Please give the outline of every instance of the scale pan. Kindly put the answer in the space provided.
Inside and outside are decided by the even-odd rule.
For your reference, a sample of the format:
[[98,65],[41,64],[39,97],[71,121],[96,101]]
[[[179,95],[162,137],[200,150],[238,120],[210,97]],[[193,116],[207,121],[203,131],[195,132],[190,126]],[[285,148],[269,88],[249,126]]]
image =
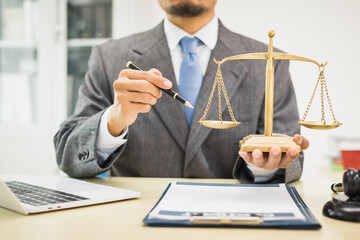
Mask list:
[[342,125],[342,123],[338,122],[328,122],[324,123],[320,121],[299,121],[298,124],[311,129],[325,130],[330,129],[336,128]]
[[199,123],[204,126],[206,127],[218,129],[225,129],[234,127],[239,125],[241,123],[239,122],[227,121],[209,120],[200,120]]

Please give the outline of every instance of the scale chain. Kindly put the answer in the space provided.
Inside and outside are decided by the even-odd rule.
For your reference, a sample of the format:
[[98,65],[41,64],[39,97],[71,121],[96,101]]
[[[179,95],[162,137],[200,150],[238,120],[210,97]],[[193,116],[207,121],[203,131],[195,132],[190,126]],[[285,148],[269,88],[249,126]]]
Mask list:
[[222,122],[222,113],[221,98],[221,87],[220,85],[222,81],[222,78],[218,77],[217,80],[218,88],[218,92],[219,108],[219,121]]
[[220,63],[218,63],[218,68],[215,80],[215,82],[212,89],[207,105],[205,110],[204,113],[203,117],[199,120],[204,121],[208,113],[212,100],[218,80],[217,80],[219,75],[221,75],[220,67]]
[[325,77],[323,72],[322,70],[322,75],[324,83],[325,92],[326,92],[327,99],[329,106],[330,111],[332,115],[334,122],[337,122],[337,120],[336,120],[332,104],[330,98],[329,94],[328,93],[327,85],[325,79]]
[[324,125],[326,123],[325,119],[324,106],[324,81],[322,75],[323,77],[323,73],[321,70],[320,74],[321,86],[321,112],[322,118],[321,116],[321,121]]
[[324,69],[321,69],[319,75],[316,85],[309,102],[305,112],[301,120],[302,122],[306,120],[305,119],[308,113],[315,95],[315,94],[320,81],[321,89],[320,91],[321,95],[321,113],[322,117],[321,118],[321,122],[324,124],[326,124],[324,107],[324,88],[327,100],[329,105],[330,111],[332,115],[334,122],[338,122],[335,117],[335,116],[332,104],[331,103],[330,96],[329,96],[326,82],[324,74]]
[[318,85],[320,81],[321,75],[321,71],[318,78],[318,79],[316,83],[316,85],[311,97],[308,104],[304,114],[301,120],[302,122],[305,121],[305,117],[306,118],[311,106],[313,100],[317,89]]
[[230,103],[225,87],[225,85],[223,80],[222,78],[221,83],[225,99],[230,115],[233,122],[236,122],[236,120],[233,113]]
[[233,122],[236,122],[230,103],[226,90],[221,71],[221,67],[222,62],[216,62],[218,65],[217,74],[216,72],[215,82],[212,89],[204,114],[200,121],[204,121],[207,115],[213,98],[215,91],[216,85],[218,88],[219,110],[219,121],[222,122],[222,114],[221,95],[221,90],[224,94],[225,100],[231,118]]

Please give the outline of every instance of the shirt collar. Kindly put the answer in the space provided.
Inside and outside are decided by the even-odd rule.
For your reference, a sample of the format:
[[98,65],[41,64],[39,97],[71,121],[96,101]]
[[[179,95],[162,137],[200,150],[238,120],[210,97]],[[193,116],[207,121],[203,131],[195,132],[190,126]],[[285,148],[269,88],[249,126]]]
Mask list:
[[191,37],[196,37],[199,39],[212,50],[213,50],[216,44],[218,36],[218,28],[219,26],[218,19],[215,15],[210,22],[194,34],[192,35],[186,32],[180,28],[169,21],[167,17],[165,18],[164,23],[164,29],[170,51],[173,51],[179,43],[179,42],[182,38],[186,36]]

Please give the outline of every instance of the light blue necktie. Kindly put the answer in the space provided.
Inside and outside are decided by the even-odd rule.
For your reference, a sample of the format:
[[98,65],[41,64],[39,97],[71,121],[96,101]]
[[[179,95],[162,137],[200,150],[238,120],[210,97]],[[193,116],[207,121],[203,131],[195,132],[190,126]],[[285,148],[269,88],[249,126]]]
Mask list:
[[[199,40],[198,38],[193,38],[185,37],[180,40],[180,45],[184,53],[183,60],[181,65],[180,72],[179,88],[180,94],[184,99],[188,101],[195,107],[199,93],[202,83],[203,77],[200,65],[199,58],[195,50],[198,44]],[[193,118],[194,109],[187,107],[184,105],[188,126],[191,127],[192,118]]]

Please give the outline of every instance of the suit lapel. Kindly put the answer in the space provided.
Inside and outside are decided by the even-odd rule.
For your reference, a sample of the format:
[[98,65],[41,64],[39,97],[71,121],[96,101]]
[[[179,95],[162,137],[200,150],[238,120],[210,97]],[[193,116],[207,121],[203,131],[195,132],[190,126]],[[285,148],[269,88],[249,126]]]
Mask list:
[[[144,45],[139,44],[139,46],[133,51],[140,56],[134,60],[134,63],[145,69],[156,68],[167,78],[171,81],[173,85],[172,89],[177,92],[180,90],[176,81],[171,58],[165,34],[163,28],[163,23],[162,23],[149,32],[149,38]],[[183,104],[173,99],[163,91],[162,96],[153,107],[153,108],[158,114],[162,120],[166,129],[170,132],[181,148],[185,151],[189,130],[187,123]]]
[[[217,69],[217,64],[214,63],[213,58],[217,60],[222,60],[223,58],[242,53],[243,52],[236,52],[232,51],[231,46],[233,43],[231,37],[231,32],[224,27],[220,21],[219,28],[219,38],[210,58],[206,74],[205,75],[195,110],[192,125],[190,130],[189,137],[186,148],[184,172],[186,171],[190,163],[194,158],[194,156],[207,137],[213,129],[202,126],[198,122],[203,115],[208,102],[209,97],[212,90]],[[229,61],[221,65],[221,70],[226,89],[231,104],[231,99],[234,95],[242,81],[246,76],[248,69],[243,61]],[[206,118],[208,120],[218,120],[218,112],[217,89],[212,103]],[[224,100],[222,103],[222,112],[224,112],[227,107]]]

